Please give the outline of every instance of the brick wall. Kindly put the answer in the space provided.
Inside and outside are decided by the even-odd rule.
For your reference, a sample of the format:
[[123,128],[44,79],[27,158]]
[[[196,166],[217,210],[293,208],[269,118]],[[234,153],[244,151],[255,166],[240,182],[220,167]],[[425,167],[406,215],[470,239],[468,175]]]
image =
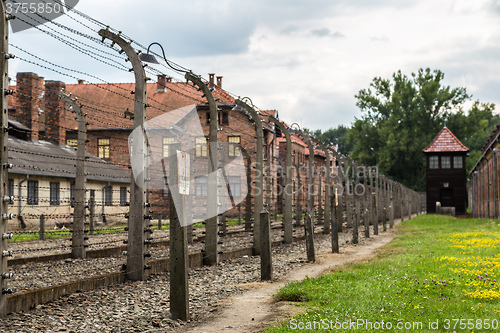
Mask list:
[[16,109],[15,113],[9,115],[10,118],[19,122],[32,130],[32,133],[27,138],[37,142],[39,138],[39,129],[40,125],[39,114],[39,109],[41,105],[41,101],[40,97],[44,91],[44,78],[39,76],[34,73],[26,72],[17,73],[16,81],[17,79],[16,98]]
[[65,119],[68,106],[58,95],[61,90],[65,88],[65,83],[58,81],[46,81],[45,84],[45,140],[61,145],[66,145],[66,123]]

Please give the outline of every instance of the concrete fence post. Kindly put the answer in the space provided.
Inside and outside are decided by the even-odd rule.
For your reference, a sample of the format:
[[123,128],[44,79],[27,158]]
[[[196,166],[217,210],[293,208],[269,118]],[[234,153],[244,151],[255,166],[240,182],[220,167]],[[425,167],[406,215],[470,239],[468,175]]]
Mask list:
[[78,124],[78,140],[76,168],[75,193],[75,199],[74,218],[72,232],[72,258],[86,258],[85,233],[85,214],[86,198],[87,176],[86,148],[87,144],[87,133],[86,116],[82,111],[77,99],[72,99],[71,96],[63,93],[64,90],[63,85],[53,81],[48,90],[47,94],[54,94],[56,89],[62,89],[56,93],[60,98],[70,105],[77,118]]
[[260,230],[261,250],[260,259],[261,257],[261,280],[266,281],[272,280],[273,271],[272,262],[271,242],[270,233],[270,215],[268,211],[264,210],[260,212],[260,220],[261,226]]
[[45,230],[45,221],[46,219],[44,214],[41,214],[40,217],[40,223],[39,238],[40,240],[44,240],[46,239]]
[[313,262],[315,262],[314,236],[314,228],[311,215],[310,212],[306,212],[305,217],[305,223],[304,227],[305,229],[306,247],[307,257],[308,261]]
[[[240,150],[242,153],[246,162],[246,180],[248,192],[245,201],[245,206],[244,223],[246,232],[250,232],[252,229],[252,164],[250,155],[244,147],[240,147]],[[240,205],[241,207],[241,202]]]
[[359,243],[358,234],[359,219],[360,215],[359,208],[359,202],[360,201],[356,200],[356,204],[354,209],[353,210],[353,235],[352,242],[353,244],[357,244]]
[[337,216],[336,217],[338,232],[343,232],[343,213],[344,201],[345,189],[344,191],[340,196],[337,192],[336,194],[337,202],[337,207],[336,212]]
[[255,166],[256,172],[254,193],[255,193],[254,203],[253,226],[253,255],[260,255],[260,246],[261,242],[259,238],[260,236],[260,213],[264,208],[264,195],[265,191],[264,184],[264,138],[262,121],[258,114],[253,108],[243,101],[239,99],[235,101],[237,105],[247,110],[255,124],[256,134],[256,145],[255,152],[256,150]]
[[[169,190],[171,194],[169,197],[170,205],[170,296],[170,313],[172,319],[185,321],[189,320],[189,301],[188,278],[188,272],[187,227],[182,227],[179,218],[177,210],[181,211],[184,217],[186,213],[186,199],[184,195],[179,193],[179,189],[175,186],[170,186]],[[175,143],[170,145],[170,154],[171,158],[169,172],[170,170],[169,179],[178,179],[178,167],[177,150],[180,150],[180,144]],[[173,199],[174,195],[178,195],[180,205],[176,207]]]
[[400,212],[401,222],[405,221],[404,220],[404,193],[402,185],[400,185],[400,198],[401,214]]
[[379,234],[378,229],[378,224],[377,201],[377,197],[376,193],[372,193],[372,208],[373,206],[372,215],[372,222],[374,231],[373,232],[374,235],[378,235]]
[[338,215],[337,213],[338,207],[336,204],[336,197],[335,193],[332,188],[331,192],[330,201],[331,199],[330,207],[332,208],[331,217],[331,235],[332,253],[339,253],[338,232],[338,228],[337,223],[339,223]]
[[[0,6],[3,17],[0,27],[0,35],[2,36],[1,49],[3,54],[0,58],[0,66],[2,73],[0,80],[2,114],[0,116],[0,126],[2,129],[2,133],[0,133],[0,162],[1,166],[0,173],[0,216],[4,216],[8,214],[8,202],[10,199],[6,200],[8,184],[8,96],[4,93],[9,89],[8,82],[8,30],[8,26],[6,10],[6,2],[2,1]],[[7,294],[13,292],[7,286],[7,279],[3,278],[3,274],[8,274],[8,256],[0,256],[0,317],[5,317],[7,314]],[[7,233],[8,227],[8,220],[0,218],[0,254],[8,250],[8,239],[13,236]]]
[[371,213],[372,215],[371,209],[374,209],[371,207],[370,208],[365,210],[364,218],[363,223],[364,221],[364,236],[365,238],[369,238],[370,236],[370,219],[369,217]]
[[95,233],[95,201],[94,197],[91,197],[89,200],[88,204],[89,208],[89,233],[90,235],[94,235]]
[[[126,263],[127,279],[134,281],[141,281],[146,280],[147,274],[145,267],[145,254],[148,253],[149,247],[144,241],[151,237],[152,232],[150,225],[149,220],[145,218],[148,214],[149,181],[148,153],[142,140],[134,140],[132,145],[133,149],[133,154],[138,157],[134,159],[136,170],[142,170],[142,182],[136,182],[135,174],[131,176],[130,189],[130,199],[128,228],[127,265]],[[129,41],[124,40],[120,35],[112,32],[107,29],[102,29],[97,33],[105,40],[106,38],[119,45],[122,50],[126,55],[131,64],[135,75],[134,104],[134,129],[142,129],[142,134],[145,135],[143,126],[146,121],[147,89],[147,79],[144,68],[138,54]]]
[[393,229],[394,225],[394,204],[392,195],[391,193],[390,200],[390,218],[389,225],[390,223],[390,228]]

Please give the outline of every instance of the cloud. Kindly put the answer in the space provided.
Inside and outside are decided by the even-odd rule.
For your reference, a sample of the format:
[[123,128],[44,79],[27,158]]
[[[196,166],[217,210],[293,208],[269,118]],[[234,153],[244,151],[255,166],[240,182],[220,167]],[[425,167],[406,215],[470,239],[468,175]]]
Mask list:
[[497,0],[488,0],[483,6],[486,11],[491,12],[492,12],[497,15],[500,15],[500,2]]
[[341,38],[345,38],[345,35],[337,31],[333,33],[327,28],[322,28],[320,29],[315,29],[311,31],[311,34],[316,36],[318,37],[322,37]]
[[390,40],[385,36],[372,36],[368,38],[371,39],[369,40],[376,42],[387,42]]
[[290,25],[280,30],[280,33],[284,35],[290,35],[298,31],[299,31],[299,27],[295,25]]

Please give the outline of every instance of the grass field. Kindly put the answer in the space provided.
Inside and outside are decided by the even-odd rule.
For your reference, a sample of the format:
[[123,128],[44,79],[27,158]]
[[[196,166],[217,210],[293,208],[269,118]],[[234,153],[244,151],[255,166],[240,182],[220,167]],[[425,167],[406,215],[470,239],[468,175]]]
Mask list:
[[291,332],[299,330],[316,332],[500,332],[500,290],[499,286],[500,272],[500,220],[456,219],[447,216],[423,215],[403,223],[399,228],[396,240],[380,249],[376,259],[363,263],[355,263],[340,268],[323,276],[289,284],[279,291],[276,298],[281,301],[289,302],[305,308],[305,312],[283,322],[281,326],[270,328],[267,332]]
[[[21,230],[14,234],[14,238],[8,241],[13,243],[18,242],[30,241],[39,240],[40,236],[38,232],[34,231],[29,231],[25,233]],[[72,232],[70,229],[62,230],[53,230],[47,229],[45,236],[46,239],[55,239],[72,238]],[[102,234],[121,233],[126,232],[125,226],[121,224],[123,226],[114,225],[105,230],[101,227],[96,227],[95,234]],[[227,218],[227,226],[233,226],[239,224],[238,218]],[[162,230],[169,229],[169,224],[168,220],[164,220],[162,226]],[[203,228],[205,227],[203,223],[196,223],[192,226],[195,228]],[[154,230],[158,230],[157,222],[155,220],[152,229]],[[86,226],[87,230],[88,232],[88,226]]]

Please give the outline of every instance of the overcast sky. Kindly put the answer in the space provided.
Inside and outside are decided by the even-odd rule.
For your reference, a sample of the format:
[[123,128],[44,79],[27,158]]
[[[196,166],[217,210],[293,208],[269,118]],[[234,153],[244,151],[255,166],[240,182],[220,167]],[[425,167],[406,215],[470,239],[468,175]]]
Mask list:
[[[475,100],[500,104],[500,2],[496,0],[420,0],[416,1],[394,0],[189,0],[141,0],[81,0],[76,9],[124,33],[145,46],[155,41],[164,45],[167,57],[205,77],[210,71],[223,76],[223,88],[239,96],[249,96],[260,109],[277,109],[281,119],[289,123],[296,122],[305,127],[324,130],[342,124],[349,126],[361,113],[356,106],[354,96],[360,89],[367,88],[374,77],[388,78],[398,69],[409,75],[421,68],[441,69],[445,74],[445,85],[465,87]],[[133,76],[84,56],[46,35],[32,30],[11,34],[10,42],[39,56],[67,67],[83,70],[111,82],[133,82]],[[71,84],[77,81],[19,60],[10,62],[10,75],[14,78],[17,71],[33,71],[49,80],[61,80]],[[55,20],[79,29],[79,25],[65,17]],[[26,56],[11,47],[11,53]]]

